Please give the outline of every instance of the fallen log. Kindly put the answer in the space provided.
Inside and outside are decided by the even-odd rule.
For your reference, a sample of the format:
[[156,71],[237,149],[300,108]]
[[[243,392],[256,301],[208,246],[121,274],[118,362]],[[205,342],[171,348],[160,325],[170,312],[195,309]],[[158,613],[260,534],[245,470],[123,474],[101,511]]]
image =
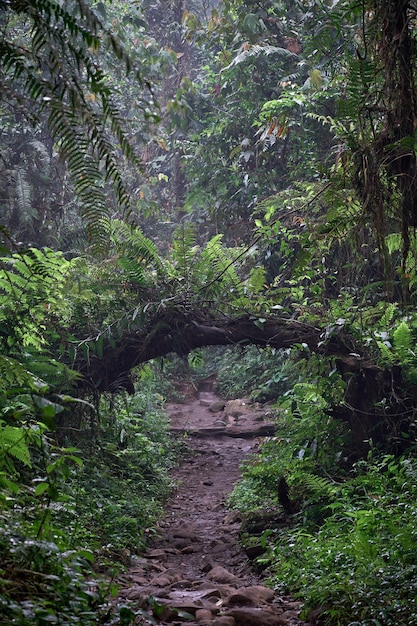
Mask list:
[[[133,368],[152,359],[175,353],[185,356],[195,349],[211,345],[225,345],[244,346],[249,344],[280,349],[286,349],[294,346],[334,359],[335,365],[346,384],[345,400],[331,410],[332,417],[349,423],[352,436],[351,449],[352,458],[362,457],[375,442],[392,440],[396,451],[398,447],[396,434],[399,430],[407,432],[409,419],[404,414],[414,410],[402,398],[401,370],[383,369],[374,363],[355,342],[353,338],[339,329],[320,328],[294,319],[270,317],[261,319],[248,315],[235,318],[203,319],[201,315],[191,316],[189,312],[181,314],[157,316],[144,327],[124,330],[117,338],[103,338],[100,351],[91,350],[86,358],[79,350],[73,366],[81,375],[79,384],[83,389],[98,392],[116,392],[124,390],[130,393],[135,391],[131,372]],[[395,398],[389,407],[380,403],[385,398]]]
[[297,345],[317,353],[343,360],[346,366],[353,370],[371,366],[359,352],[351,339],[348,341],[340,335],[326,336],[326,330],[295,320],[284,318],[258,318],[247,315],[232,319],[226,317],[214,320],[193,319],[188,313],[182,316],[178,314],[172,315],[166,314],[162,317],[156,318],[144,328],[126,330],[116,339],[102,341],[100,354],[90,351],[87,359],[80,352],[74,366],[82,376],[80,384],[100,391],[134,390],[130,375],[133,368],[150,360],[173,353],[185,356],[197,348],[213,345],[228,345],[241,346],[253,344],[263,347],[271,347],[283,349]]

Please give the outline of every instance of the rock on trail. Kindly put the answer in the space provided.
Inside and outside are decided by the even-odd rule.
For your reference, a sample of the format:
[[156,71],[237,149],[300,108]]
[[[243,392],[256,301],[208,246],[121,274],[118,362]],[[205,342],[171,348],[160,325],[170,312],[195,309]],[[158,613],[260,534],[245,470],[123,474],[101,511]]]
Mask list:
[[174,473],[173,477],[179,487],[165,508],[166,516],[159,526],[157,535],[143,556],[135,559],[130,569],[118,579],[120,585],[119,602],[131,603],[133,608],[142,608],[144,619],[136,623],[178,626],[184,624],[204,626],[299,626],[306,623],[299,618],[301,604],[285,597],[276,596],[272,590],[264,586],[239,544],[240,517],[238,513],[226,510],[225,501],[239,477],[239,467],[245,456],[257,448],[257,437],[273,433],[273,425],[269,423],[266,409],[243,400],[223,402],[210,391],[200,391],[198,397],[187,402],[167,405],[172,431],[189,435],[189,443],[193,452]]

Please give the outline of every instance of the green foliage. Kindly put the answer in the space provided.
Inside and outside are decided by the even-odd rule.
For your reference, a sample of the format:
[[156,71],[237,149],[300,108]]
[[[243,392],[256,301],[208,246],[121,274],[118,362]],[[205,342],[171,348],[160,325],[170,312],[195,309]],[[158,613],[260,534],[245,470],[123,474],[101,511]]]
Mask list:
[[[246,46],[241,53],[238,54],[224,70],[231,68],[235,65],[242,63],[253,57],[264,55],[266,56],[275,55],[284,59],[288,59],[293,60],[297,58],[295,54],[285,48],[269,45],[261,45],[255,44],[250,46]],[[250,14],[245,17],[247,21]]]
[[2,304],[0,315],[0,341],[1,351],[7,354],[15,348],[27,347],[39,348],[47,342],[47,336],[45,324],[47,320],[59,317],[61,308],[64,302],[63,291],[66,276],[70,266],[69,262],[65,260],[61,253],[56,253],[49,249],[40,250],[35,248],[31,248],[23,253],[18,253],[0,258],[0,296]]
[[[288,178],[286,151],[280,152],[277,145],[270,151],[266,151],[256,135],[255,124],[264,102],[275,96],[280,89],[280,80],[296,71],[298,56],[289,49],[286,37],[292,37],[289,15],[295,13],[293,4],[268,2],[261,7],[255,2],[235,3],[231,2],[214,9],[206,31],[210,34],[209,46],[214,46],[214,52],[202,69],[206,73],[197,82],[196,115],[202,128],[186,145],[188,158],[186,163],[190,192],[186,206],[200,220],[209,218],[233,241],[237,235],[233,232],[236,227],[250,237],[250,214],[257,202],[280,188],[287,186]],[[187,15],[186,22],[191,28],[191,21]],[[256,98],[252,91],[256,83]],[[304,141],[304,153],[309,149]],[[213,97],[206,94],[210,89]]]
[[394,347],[401,362],[405,363],[408,359],[410,351],[411,345],[411,332],[409,327],[403,320],[395,330],[393,334],[393,339]]
[[150,271],[154,270],[159,278],[163,280],[165,271],[163,262],[156,247],[155,243],[145,236],[138,227],[131,226],[119,220],[114,220],[112,223],[113,232],[112,239],[114,246],[119,255],[118,262],[120,267],[124,272],[129,280],[138,285],[146,286],[150,286],[153,277]]
[[0,392],[0,460],[1,483],[9,489],[18,489],[18,482],[28,467],[33,467],[33,456],[38,455],[45,445],[45,429],[55,430],[57,417],[74,399],[62,393],[68,390],[77,375],[67,367],[44,353],[59,336],[55,329],[64,301],[63,291],[69,264],[62,256],[49,249],[40,250],[32,248],[23,253],[10,254],[1,258],[0,281],[0,371],[1,375]]
[[286,351],[277,351],[273,349],[261,349],[251,346],[241,349],[226,348],[212,363],[212,367],[219,370],[216,383],[217,388],[222,397],[233,398],[251,396],[254,400],[264,402],[278,397],[288,391],[297,375],[293,375],[293,367]]
[[[416,346],[416,333],[414,316],[410,316],[410,320],[408,323],[404,320],[400,322],[393,332],[393,354],[395,359],[400,363],[403,370],[404,376],[408,383],[413,384],[417,382],[417,359],[415,350]],[[412,329],[409,324],[411,320],[413,327]]]
[[[229,505],[250,515],[260,511],[276,511],[278,505],[278,482],[284,475],[290,486],[290,495],[300,513],[291,516],[288,526],[266,531],[262,540],[267,547],[267,552],[257,559],[262,568],[268,567],[269,582],[280,593],[290,593],[305,602],[304,617],[311,611],[320,613],[320,621],[328,626],[355,624],[364,625],[374,621],[388,626],[400,623],[417,623],[417,615],[413,608],[415,569],[414,563],[417,545],[414,521],[415,509],[415,469],[413,455],[399,459],[392,456],[374,457],[358,462],[347,472],[346,454],[349,449],[349,434],[342,424],[329,417],[329,408],[344,400],[345,386],[337,374],[314,357],[292,364],[292,374],[296,368],[300,380],[280,399],[276,435],[264,442],[260,453],[244,462],[242,479],[229,498]],[[395,327],[394,354],[409,358],[411,337],[409,328],[403,322]],[[383,324],[392,322],[396,307],[386,307],[383,316],[378,318]]]
[[319,609],[321,622],[328,625],[367,624],[373,622],[393,626],[400,623],[417,624],[417,616],[414,606],[415,556],[417,548],[417,537],[412,519],[415,514],[415,475],[414,460],[383,457],[360,462],[353,469],[352,476],[337,487],[323,509],[326,518],[318,527],[305,516],[291,528],[276,531],[266,560],[271,566],[271,583],[281,592],[291,590],[306,602],[305,614],[314,609]]
[[[106,601],[111,589],[92,573],[91,566],[107,568],[112,572],[132,554],[138,554],[144,547],[162,510],[161,506],[171,487],[168,471],[177,460],[181,450],[179,445],[170,438],[162,398],[155,390],[156,377],[149,365],[141,377],[141,390],[132,398],[118,396],[117,400],[101,399],[99,418],[84,401],[77,412],[82,419],[78,427],[65,428],[67,421],[60,422],[58,437],[65,440],[66,447],[57,445],[50,430],[33,426],[33,437],[30,428],[14,428],[2,425],[0,433],[0,479],[2,510],[0,521],[0,546],[4,565],[1,573],[0,622],[26,624],[49,622],[92,624],[110,618],[119,619]],[[3,456],[5,452],[14,459],[16,467],[5,464]],[[18,438],[28,431],[23,444]],[[94,592],[90,591],[93,578]]]
[[31,459],[29,450],[26,441],[25,431],[22,428],[8,425],[4,422],[0,421],[0,468],[4,468],[6,464],[4,456],[5,457],[9,455],[26,465],[31,467]]
[[330,364],[318,361],[315,356],[300,360],[298,354],[298,361],[293,360],[285,365],[291,373],[286,392],[282,394],[277,404],[277,434],[265,442],[260,455],[249,460],[244,466],[243,479],[230,496],[229,501],[233,507],[251,510],[266,503],[272,506],[277,505],[277,488],[280,477],[285,476],[296,499],[310,503],[334,494],[334,484],[327,478],[342,470],[344,456],[348,450],[349,433],[344,425],[332,419],[329,415],[329,409],[344,399],[345,385],[336,371],[330,369]]
[[121,396],[109,401],[102,397],[100,409],[101,418],[98,426],[99,446],[92,446],[87,422],[78,436],[78,446],[84,459],[83,464],[66,484],[64,491],[70,498],[70,507],[58,514],[58,524],[67,529],[67,535],[71,545],[83,545],[94,550],[99,561],[110,563],[109,559],[122,560],[127,554],[140,552],[153,532],[153,527],[162,512],[161,505],[171,487],[169,469],[177,462],[180,446],[169,436],[167,419],[163,407],[163,399],[156,390],[157,385],[155,375],[152,370],[150,375],[141,378],[140,389],[133,397]]
[[85,550],[75,550],[61,551],[54,541],[42,541],[27,536],[25,528],[19,524],[12,528],[7,525],[7,521],[3,516],[0,520],[0,551],[2,555],[2,569],[0,573],[0,618],[3,624],[19,624],[19,626],[29,626],[34,624],[57,623],[67,626],[74,624],[85,626],[91,626],[104,618],[108,608],[105,596],[107,590],[104,584],[98,584],[93,592],[88,578],[91,574],[91,553]]
[[[5,18],[0,45],[2,72],[1,83],[4,107],[15,106],[33,125],[45,118],[60,154],[66,161],[74,187],[82,203],[82,213],[87,224],[89,241],[100,248],[109,234],[109,217],[103,186],[106,181],[111,181],[119,203],[126,210],[130,205],[130,199],[110,138],[117,143],[119,152],[140,166],[140,161],[129,142],[122,117],[115,104],[98,52],[102,46],[112,51],[113,56],[141,83],[142,78],[138,70],[132,68],[130,58],[119,40],[104,25],[99,13],[80,0],[67,7],[58,2],[46,0],[41,2],[28,0],[24,2],[1,2]],[[18,202],[28,204],[29,190],[22,175],[18,189]],[[148,106],[147,102],[141,105],[144,110]]]

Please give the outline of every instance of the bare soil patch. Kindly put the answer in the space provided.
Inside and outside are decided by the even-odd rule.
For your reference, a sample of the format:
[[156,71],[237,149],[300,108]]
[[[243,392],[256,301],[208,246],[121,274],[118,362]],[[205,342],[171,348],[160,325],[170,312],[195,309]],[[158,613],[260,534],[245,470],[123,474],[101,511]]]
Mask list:
[[236,512],[228,511],[225,502],[239,477],[239,467],[246,455],[254,452],[259,444],[259,437],[273,432],[273,424],[265,408],[242,400],[225,403],[205,386],[194,398],[190,398],[184,403],[172,403],[167,406],[173,432],[187,436],[192,453],[177,469],[173,477],[178,484],[177,490],[166,506],[166,517],[160,524],[157,535],[144,556],[136,560],[128,572],[118,578],[122,588],[118,599],[130,603],[143,610],[143,621],[137,623],[178,626],[184,624],[207,626],[297,626],[307,623],[299,619],[301,604],[286,597],[276,596],[273,591],[264,586],[261,575],[253,567],[239,543],[239,533],[242,519]]

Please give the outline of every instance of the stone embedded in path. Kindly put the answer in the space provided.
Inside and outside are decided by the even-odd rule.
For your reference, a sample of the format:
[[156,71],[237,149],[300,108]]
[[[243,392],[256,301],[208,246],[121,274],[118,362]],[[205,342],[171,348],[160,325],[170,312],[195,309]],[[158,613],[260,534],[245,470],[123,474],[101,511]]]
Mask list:
[[212,402],[208,407],[209,411],[213,413],[215,413],[223,411],[226,405],[226,403],[222,401],[215,401],[217,402]]
[[226,403],[224,409],[225,414],[237,418],[252,411],[250,404],[250,399],[237,399],[235,400],[231,400]]
[[207,579],[213,581],[226,584],[238,584],[242,582],[239,577],[231,573],[223,567],[219,565],[214,565],[214,567],[209,571],[207,575]]
[[162,573],[152,579],[149,584],[155,586],[162,587],[166,587],[174,583],[181,581],[183,578],[182,572],[172,568],[166,570]]
[[243,587],[238,590],[228,598],[227,602],[228,606],[240,604],[252,604],[254,607],[272,602],[274,595],[273,590],[260,585],[254,585],[256,586]]
[[172,531],[172,536],[175,538],[179,538],[186,539],[190,541],[198,541],[198,537],[193,526],[189,524],[184,524],[177,528]]
[[192,545],[189,545],[181,549],[181,553],[184,554],[191,554],[199,551],[199,549]]
[[299,618],[300,610],[287,610],[282,613],[281,618],[289,621],[293,620],[297,620]]
[[203,624],[208,624],[212,622],[213,616],[212,612],[208,609],[198,609],[195,614],[195,618],[197,622]]
[[178,552],[182,553],[184,549],[190,546],[190,542],[188,540],[180,538],[173,538],[172,541],[172,545],[176,548]]
[[164,559],[166,556],[166,551],[163,549],[156,548],[158,549],[153,549],[148,551],[146,554],[146,558],[151,559]]

